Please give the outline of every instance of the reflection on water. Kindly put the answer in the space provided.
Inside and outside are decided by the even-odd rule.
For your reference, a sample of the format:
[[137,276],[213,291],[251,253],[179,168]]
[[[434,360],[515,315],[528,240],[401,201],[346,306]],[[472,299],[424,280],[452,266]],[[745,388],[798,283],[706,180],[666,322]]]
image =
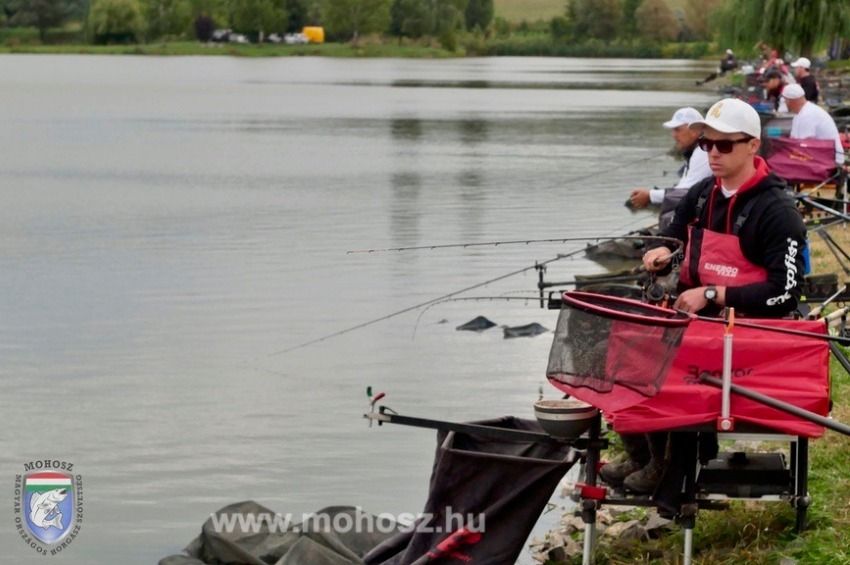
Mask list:
[[[285,354],[284,349],[527,266],[582,245],[512,246],[404,253],[346,255],[348,249],[469,241],[613,234],[651,222],[650,214],[633,214],[621,206],[630,187],[666,183],[661,171],[677,169],[663,123],[678,105],[708,106],[713,97],[685,89],[685,83],[705,75],[704,65],[681,61],[592,61],[576,59],[477,59],[452,61],[0,56],[0,156],[0,191],[0,341],[4,389],[0,405],[6,421],[0,475],[11,479],[25,461],[47,457],[73,460],[86,481],[86,519],[80,536],[62,558],[67,564],[114,562],[147,564],[178,550],[194,536],[208,513],[231,501],[254,499],[280,512],[308,512],[330,504],[358,504],[373,512],[417,512],[424,503],[434,436],[423,430],[365,427],[366,385],[388,392],[387,403],[403,413],[468,421],[508,414],[528,417],[542,381],[550,337],[504,340],[498,331],[473,334],[452,329],[481,313],[500,324],[554,323],[553,313],[518,302],[445,302],[423,313],[414,339],[417,311]],[[0,528],[1,561],[23,563],[33,555],[8,523]],[[476,290],[482,296],[535,289],[534,270]],[[598,267],[580,259],[552,263],[549,274],[563,280]],[[410,81],[452,88],[409,88]]]

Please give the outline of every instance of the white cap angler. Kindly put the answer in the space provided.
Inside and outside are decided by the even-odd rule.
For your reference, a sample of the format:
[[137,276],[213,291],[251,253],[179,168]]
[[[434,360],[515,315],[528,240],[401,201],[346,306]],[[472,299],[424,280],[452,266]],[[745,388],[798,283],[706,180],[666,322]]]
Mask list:
[[663,123],[663,127],[670,129],[674,129],[683,125],[689,125],[694,122],[701,121],[703,118],[699,111],[691,107],[684,107],[675,111],[672,117],[669,121]]
[[811,60],[805,57],[801,57],[792,63],[791,62],[791,67],[800,67],[806,69],[811,69]]
[[804,88],[798,84],[790,84],[785,86],[783,90],[781,95],[783,98],[792,100],[801,98],[805,96]]
[[717,102],[709,109],[704,120],[696,121],[690,125],[691,129],[703,130],[706,126],[722,133],[731,133],[742,132],[754,138],[761,138],[761,125],[758,113],[747,103],[738,99],[728,98]]

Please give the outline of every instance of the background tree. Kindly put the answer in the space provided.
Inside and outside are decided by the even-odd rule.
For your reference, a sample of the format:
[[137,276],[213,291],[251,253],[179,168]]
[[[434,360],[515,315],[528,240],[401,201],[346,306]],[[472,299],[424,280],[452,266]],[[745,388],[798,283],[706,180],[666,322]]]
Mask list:
[[4,6],[4,10],[9,16],[9,24],[15,26],[33,26],[38,29],[40,41],[45,42],[47,31],[52,28],[61,26],[73,11],[75,3],[64,0],[20,0],[16,2],[7,2]]
[[679,34],[680,29],[678,21],[670,9],[665,0],[643,0],[635,13],[637,28],[642,37],[657,41],[670,41],[676,39]]
[[635,14],[642,1],[640,0],[622,0],[622,17],[621,30],[622,34],[628,37],[634,37],[638,35],[638,28]]
[[288,16],[288,21],[286,29],[288,33],[300,32],[305,25],[309,25],[315,23],[311,18],[311,4],[313,3],[308,0],[285,0],[284,6]]
[[165,36],[184,36],[189,29],[192,18],[192,7],[189,0],[144,0],[143,13],[147,24],[146,31],[148,39],[159,38]]
[[208,16],[218,25],[225,27],[229,26],[229,9],[228,0],[188,0],[190,7],[191,17],[195,19],[202,15]]
[[826,46],[833,37],[850,32],[850,3],[845,0],[726,0],[718,16],[718,26],[722,43],[748,48],[758,41],[765,41],[782,54],[788,50],[810,57],[816,49]]
[[429,2],[421,0],[394,0],[390,10],[390,17],[389,32],[394,35],[416,38],[432,34],[434,30],[434,16]]
[[[442,43],[456,43],[455,33],[465,25],[468,0],[393,0],[390,12],[389,32],[395,35],[411,37],[433,36],[439,38]],[[492,14],[487,21],[486,27],[492,19]],[[480,28],[482,20],[478,24]]]
[[568,18],[564,16],[555,16],[550,21],[550,32],[554,41],[565,42],[572,38],[572,25]]
[[390,18],[390,0],[326,0],[324,7],[324,22],[329,31],[333,36],[348,38],[356,42],[360,35],[387,30]]
[[622,0],[570,0],[568,7],[568,17],[573,23],[573,29],[577,38],[596,38],[608,41],[615,38],[618,34],[622,18]]
[[689,39],[706,41],[712,38],[711,18],[721,5],[724,0],[687,0],[683,6],[683,18],[685,29]]
[[248,35],[256,39],[261,39],[264,35],[274,32],[281,32],[286,28],[288,17],[281,1],[269,0],[231,0],[230,7],[230,22],[234,30]]
[[481,30],[486,30],[492,21],[494,14],[494,7],[493,0],[468,0],[465,10],[465,22],[467,31],[477,28]]
[[88,18],[88,27],[95,43],[125,43],[138,41],[144,31],[144,21],[141,7],[138,0],[92,0]]

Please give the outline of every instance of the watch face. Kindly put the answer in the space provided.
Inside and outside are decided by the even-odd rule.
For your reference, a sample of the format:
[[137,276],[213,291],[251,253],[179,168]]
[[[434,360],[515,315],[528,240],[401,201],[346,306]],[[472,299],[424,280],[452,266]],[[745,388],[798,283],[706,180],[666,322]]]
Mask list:
[[713,300],[717,297],[717,293],[716,289],[712,288],[707,288],[709,289],[706,289],[704,294],[705,298],[709,300]]

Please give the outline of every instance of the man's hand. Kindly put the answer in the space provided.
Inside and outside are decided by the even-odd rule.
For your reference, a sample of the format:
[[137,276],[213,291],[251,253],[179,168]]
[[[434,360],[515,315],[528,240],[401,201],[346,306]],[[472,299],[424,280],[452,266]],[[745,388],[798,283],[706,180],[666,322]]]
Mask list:
[[634,189],[631,193],[629,198],[630,204],[636,209],[642,209],[648,207],[650,203],[650,193],[648,189]]
[[705,287],[697,287],[680,293],[673,306],[676,309],[682,310],[691,313],[695,313],[703,309],[708,305],[708,301],[705,296]]
[[672,253],[667,247],[659,247],[646,252],[643,257],[643,264],[645,269],[649,272],[654,272],[663,269],[670,261]]

